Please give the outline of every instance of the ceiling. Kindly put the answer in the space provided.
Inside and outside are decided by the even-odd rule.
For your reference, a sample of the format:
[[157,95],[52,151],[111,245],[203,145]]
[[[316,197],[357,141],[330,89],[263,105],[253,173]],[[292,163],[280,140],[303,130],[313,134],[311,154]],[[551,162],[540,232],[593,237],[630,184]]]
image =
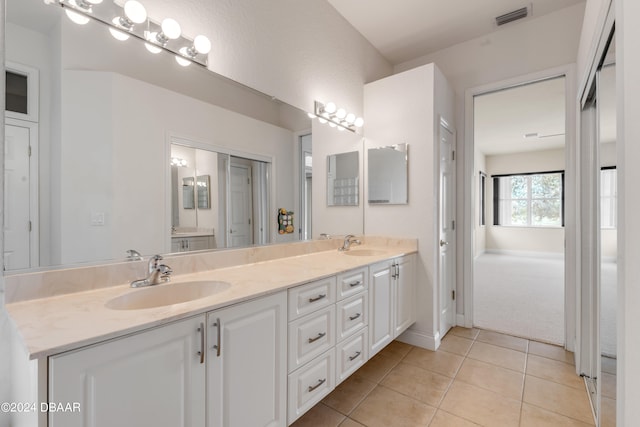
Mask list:
[[402,0],[398,1],[380,0],[327,0],[331,5],[376,48],[390,62],[395,65],[412,60],[450,46],[496,31],[495,17],[529,5],[533,9],[528,18],[508,24],[504,26],[517,25],[525,20],[532,19],[586,1],[584,0]]

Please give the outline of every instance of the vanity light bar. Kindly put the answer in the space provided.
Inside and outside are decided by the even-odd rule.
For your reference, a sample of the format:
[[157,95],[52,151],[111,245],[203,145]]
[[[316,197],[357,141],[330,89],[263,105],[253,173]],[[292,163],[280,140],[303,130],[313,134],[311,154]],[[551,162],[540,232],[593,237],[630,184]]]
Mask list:
[[193,62],[207,68],[208,60],[208,54],[211,49],[211,43],[205,35],[197,35],[193,40],[183,36],[179,25],[175,20],[168,18],[159,23],[148,18],[144,6],[136,0],[127,0],[122,7],[113,1],[91,0],[45,0],[45,3],[60,5],[72,21],[80,25],[84,25],[93,19],[107,26],[113,37],[121,41],[125,41],[131,36],[144,41],[148,51],[158,53],[163,50],[167,51],[175,55],[176,61],[183,66],[189,65]]
[[361,128],[365,122],[361,117],[357,117],[352,113],[347,113],[345,109],[337,107],[332,101],[325,104],[315,100],[314,107],[314,113],[309,115],[312,119],[317,117],[320,123],[327,123],[332,127],[336,127],[340,130],[348,130],[356,133],[356,128]]

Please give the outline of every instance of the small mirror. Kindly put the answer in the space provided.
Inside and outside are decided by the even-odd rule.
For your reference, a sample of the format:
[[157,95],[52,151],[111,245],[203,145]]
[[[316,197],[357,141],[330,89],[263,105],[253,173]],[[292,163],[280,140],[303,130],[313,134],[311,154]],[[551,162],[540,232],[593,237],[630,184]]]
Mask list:
[[355,151],[351,152],[331,155],[327,156],[327,202],[328,206],[359,206],[359,153]]
[[210,175],[201,175],[197,177],[197,193],[198,209],[211,209],[210,200]]
[[183,178],[182,190],[183,196],[183,209],[195,209],[194,194],[194,177]]
[[405,143],[388,146],[368,149],[368,202],[371,204],[408,204],[408,187],[407,183],[408,167],[408,144]]

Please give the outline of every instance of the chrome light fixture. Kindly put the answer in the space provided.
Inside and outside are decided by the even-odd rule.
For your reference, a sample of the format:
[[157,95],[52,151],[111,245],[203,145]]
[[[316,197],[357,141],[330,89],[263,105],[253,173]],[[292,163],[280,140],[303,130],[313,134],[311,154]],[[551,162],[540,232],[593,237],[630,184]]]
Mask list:
[[324,104],[319,101],[315,101],[313,114],[309,113],[309,117],[313,118],[317,117],[320,123],[328,123],[330,127],[336,127],[339,131],[347,130],[355,132],[364,125],[364,121],[361,117],[357,117],[352,113],[348,113],[345,109],[337,107],[335,103],[331,102]]
[[121,41],[125,41],[132,37],[145,41],[145,46],[151,53],[158,53],[163,50],[167,51],[175,55],[176,61],[183,66],[189,65],[193,62],[206,67],[208,63],[208,54],[211,49],[211,43],[206,36],[200,35],[192,40],[182,35],[182,31],[178,22],[171,18],[166,18],[160,23],[148,18],[146,10],[142,3],[136,0],[127,0],[122,7],[113,0],[103,2],[103,0],[45,0],[45,3],[56,4],[64,8],[66,13],[73,22],[83,25],[94,19],[106,25],[114,38]]

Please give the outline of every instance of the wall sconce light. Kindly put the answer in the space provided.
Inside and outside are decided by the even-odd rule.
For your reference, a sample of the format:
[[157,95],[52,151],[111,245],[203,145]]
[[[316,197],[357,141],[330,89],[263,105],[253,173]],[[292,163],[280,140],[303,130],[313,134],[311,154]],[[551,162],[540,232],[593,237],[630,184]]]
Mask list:
[[184,159],[179,158],[175,157],[172,157],[171,160],[171,166],[186,167],[187,165],[187,161]]
[[331,102],[324,104],[318,101],[314,101],[314,114],[309,113],[309,117],[313,118],[317,117],[320,123],[327,123],[332,127],[336,127],[340,130],[349,130],[356,133],[356,128],[361,128],[365,122],[361,117],[357,117],[352,113],[347,113],[345,109],[337,107],[335,103]]
[[163,50],[173,53],[179,65],[187,66],[193,62],[206,67],[208,62],[208,54],[211,49],[211,42],[203,35],[199,35],[193,40],[183,36],[179,23],[171,18],[166,18],[160,24],[148,18],[146,10],[138,0],[127,0],[122,7],[111,0],[102,4],[103,0],[45,0],[45,3],[57,4],[64,8],[66,13],[73,22],[83,25],[94,19],[106,25],[114,38],[121,41],[127,40],[132,36],[145,42],[145,47],[152,53],[158,53]]

